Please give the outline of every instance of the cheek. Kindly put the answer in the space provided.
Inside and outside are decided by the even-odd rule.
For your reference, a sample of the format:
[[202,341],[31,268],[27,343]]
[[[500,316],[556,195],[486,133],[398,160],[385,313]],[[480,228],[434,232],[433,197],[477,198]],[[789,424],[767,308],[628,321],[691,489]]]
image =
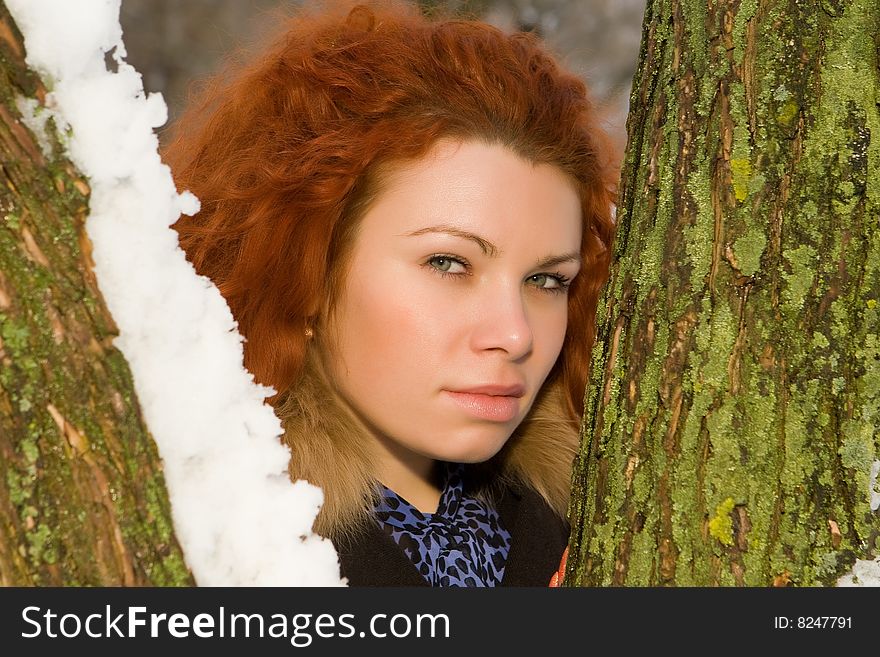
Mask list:
[[561,351],[566,335],[568,316],[567,309],[550,313],[540,318],[540,330],[543,337],[539,358],[542,368],[549,372]]
[[373,385],[381,388],[390,387],[412,376],[418,364],[424,362],[435,351],[439,319],[429,300],[425,299],[424,291],[413,285],[402,284],[406,281],[400,273],[392,269],[385,272],[372,272],[370,277],[363,277],[348,288],[342,324],[342,356],[352,378],[362,378],[366,373],[373,378]]

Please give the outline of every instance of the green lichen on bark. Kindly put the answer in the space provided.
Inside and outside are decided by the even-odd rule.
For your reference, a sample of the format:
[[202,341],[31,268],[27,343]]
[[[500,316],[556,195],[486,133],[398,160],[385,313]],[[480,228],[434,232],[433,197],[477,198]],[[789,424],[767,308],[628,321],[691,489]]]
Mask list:
[[586,397],[582,447],[573,477],[572,540],[566,580],[568,584],[709,585],[829,584],[858,557],[868,557],[880,530],[878,514],[869,510],[871,465],[880,453],[880,345],[877,302],[880,297],[880,112],[880,67],[875,36],[880,30],[880,1],[841,1],[833,13],[815,0],[655,0],[648,3],[639,67],[632,94],[614,266],[599,307],[598,334]]

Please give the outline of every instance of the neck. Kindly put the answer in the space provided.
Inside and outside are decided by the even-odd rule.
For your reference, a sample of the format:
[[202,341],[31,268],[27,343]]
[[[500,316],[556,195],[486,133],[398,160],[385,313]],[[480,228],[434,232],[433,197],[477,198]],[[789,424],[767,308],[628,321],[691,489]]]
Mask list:
[[442,492],[442,481],[440,463],[433,459],[406,449],[394,441],[380,436],[377,441],[380,447],[380,453],[378,478],[381,483],[414,506],[423,513],[436,513]]

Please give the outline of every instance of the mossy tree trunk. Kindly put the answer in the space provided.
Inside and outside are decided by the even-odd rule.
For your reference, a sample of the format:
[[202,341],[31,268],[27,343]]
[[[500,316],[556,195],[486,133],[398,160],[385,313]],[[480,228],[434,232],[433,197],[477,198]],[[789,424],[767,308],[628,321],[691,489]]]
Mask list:
[[40,81],[25,67],[21,37],[0,0],[0,228],[0,585],[180,585],[193,583],[173,533],[166,491],[156,448],[140,416],[127,364],[111,343],[117,330],[99,294],[90,266],[89,243],[84,230],[89,186],[60,153],[55,136],[54,156],[43,155],[34,134],[21,123],[20,99],[44,99]]
[[613,272],[599,309],[599,331],[585,404],[584,442],[575,470],[572,521],[574,527],[566,582],[570,585],[810,585],[831,583],[855,561],[879,551],[880,512],[870,510],[872,462],[880,455],[880,63],[880,0],[648,0],[640,59],[632,95]]

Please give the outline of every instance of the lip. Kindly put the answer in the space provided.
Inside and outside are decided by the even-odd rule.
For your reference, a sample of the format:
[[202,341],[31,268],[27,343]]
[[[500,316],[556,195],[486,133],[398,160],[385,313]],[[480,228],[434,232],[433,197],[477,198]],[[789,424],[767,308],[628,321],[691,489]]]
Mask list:
[[497,422],[508,422],[518,415],[520,403],[520,399],[524,394],[525,390],[523,385],[502,386],[498,385],[489,385],[463,390],[444,390],[447,396],[461,409],[475,418]]
[[490,396],[505,396],[518,398],[523,396],[525,392],[525,386],[521,384],[502,385],[494,384],[489,384],[463,389],[450,390],[450,392],[466,394],[470,394]]

